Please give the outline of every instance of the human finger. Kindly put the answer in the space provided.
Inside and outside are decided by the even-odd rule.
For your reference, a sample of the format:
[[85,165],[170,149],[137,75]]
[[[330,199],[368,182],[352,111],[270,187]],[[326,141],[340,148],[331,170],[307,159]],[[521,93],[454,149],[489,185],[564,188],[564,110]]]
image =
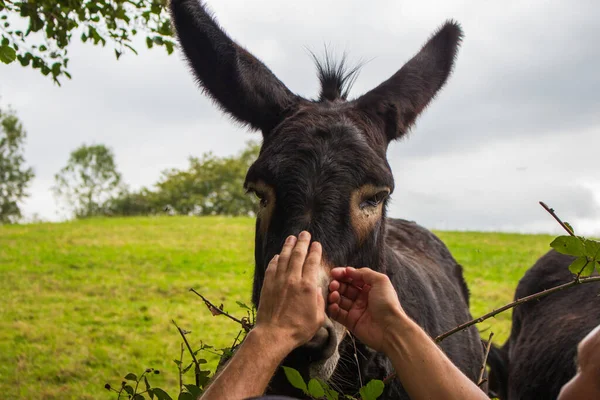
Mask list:
[[286,271],[291,255],[293,249],[297,241],[296,236],[292,235],[286,239],[278,260],[277,271],[277,275],[282,275]]
[[387,276],[381,273],[374,271],[369,268],[362,268],[356,269],[352,267],[346,267],[345,277],[351,279],[354,286],[361,287],[365,284],[372,285],[383,280],[383,279],[387,279]]
[[346,277],[346,267],[335,267],[330,270],[330,275],[332,279],[341,281],[342,280]]
[[339,303],[341,296],[339,292],[337,291],[331,291],[328,296],[328,303],[332,304],[335,303]]
[[267,266],[265,273],[265,277],[261,291],[261,298],[269,298],[271,297],[270,293],[272,292],[274,287],[276,287],[275,279],[277,271],[277,262],[280,255],[275,255],[271,260]]
[[305,260],[302,272],[302,276],[307,278],[314,282],[317,282],[319,268],[321,264],[322,256],[322,247],[320,243],[315,241],[310,246],[309,250],[308,255]]
[[347,328],[351,330],[352,327],[348,326],[348,315],[349,315],[347,311],[340,308],[339,305],[334,303],[335,304],[330,304],[328,307],[328,314],[330,318],[339,323],[343,325]]
[[286,275],[292,275],[298,277],[302,277],[302,269],[305,262],[311,237],[310,233],[306,231],[302,231],[299,235],[296,243],[291,253],[290,259],[286,271]]

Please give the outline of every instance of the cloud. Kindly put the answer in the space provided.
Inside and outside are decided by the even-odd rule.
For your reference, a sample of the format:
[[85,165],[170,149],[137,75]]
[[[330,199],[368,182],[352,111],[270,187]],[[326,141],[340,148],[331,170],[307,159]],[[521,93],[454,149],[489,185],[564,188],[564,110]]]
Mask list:
[[[307,48],[321,55],[324,43],[340,54],[347,50],[350,61],[367,61],[350,96],[357,96],[380,84],[404,64],[445,20],[453,18],[461,23],[465,36],[453,76],[407,138],[390,146],[388,155],[395,173],[398,187],[389,213],[416,219],[427,226],[451,229],[498,229],[521,230],[554,229],[553,221],[549,221],[536,202],[543,199],[589,231],[598,231],[597,156],[592,149],[600,148],[600,78],[596,71],[600,61],[600,49],[594,39],[600,36],[600,8],[593,2],[535,1],[473,2],[464,0],[407,2],[388,0],[367,3],[358,0],[289,2],[232,0],[227,2],[208,1],[225,31],[263,61],[292,91],[313,99],[318,93],[318,81]],[[163,49],[144,50],[140,40],[140,56],[125,55],[117,62],[111,49],[76,43],[69,52],[72,79],[59,88],[39,73],[16,65],[2,66],[0,86],[1,103],[15,106],[29,133],[26,156],[38,173],[25,208],[27,213],[37,212],[50,219],[57,209],[48,191],[55,173],[65,163],[71,150],[83,143],[105,143],[113,148],[125,179],[133,188],[154,183],[164,168],[187,166],[187,157],[211,150],[220,155],[237,153],[247,140],[261,137],[231,123],[197,87],[180,54],[167,56]]]

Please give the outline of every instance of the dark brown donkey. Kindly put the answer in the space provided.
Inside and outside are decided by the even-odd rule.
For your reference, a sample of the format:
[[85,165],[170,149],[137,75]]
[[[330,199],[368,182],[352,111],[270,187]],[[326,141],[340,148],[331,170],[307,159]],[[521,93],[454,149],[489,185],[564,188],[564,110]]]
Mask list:
[[[417,54],[389,79],[355,100],[346,100],[348,84],[354,74],[330,62],[318,64],[322,89],[318,100],[308,100],[294,94],[260,61],[228,37],[198,0],[171,0],[171,12],[178,39],[193,72],[204,91],[226,112],[240,122],[262,132],[263,142],[259,157],[248,171],[245,186],[261,200],[256,225],[253,301],[258,304],[265,268],[268,262],[281,248],[286,237],[306,229],[323,245],[325,260],[322,270],[323,288],[327,287],[329,269],[333,266],[368,266],[389,276],[407,313],[433,337],[471,318],[469,311],[469,294],[459,265],[442,242],[429,231],[412,222],[386,218],[386,203],[394,188],[394,181],[386,156],[388,144],[406,134],[418,116],[445,83],[451,72],[462,34],[460,27],[454,22],[446,22]],[[328,320],[311,342],[293,352],[284,363],[297,369],[305,376],[320,377],[346,393],[355,394],[362,383],[374,378],[382,379],[393,371],[390,360],[357,342],[355,350],[350,337],[340,325]],[[477,329],[472,327],[445,340],[440,347],[470,379],[475,380],[483,361],[483,349]],[[269,393],[301,395],[288,384],[280,371],[271,382]],[[399,381],[388,384],[382,399],[408,398]],[[353,359],[356,350],[358,365]]]

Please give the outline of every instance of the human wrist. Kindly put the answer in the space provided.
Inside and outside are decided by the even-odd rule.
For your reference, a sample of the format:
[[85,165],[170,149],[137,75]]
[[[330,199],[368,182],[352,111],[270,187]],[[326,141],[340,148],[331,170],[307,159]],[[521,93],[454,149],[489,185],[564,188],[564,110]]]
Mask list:
[[289,353],[297,347],[297,345],[287,333],[276,327],[258,324],[247,334],[246,341],[250,340],[251,344],[275,359],[279,362],[283,360]]
[[386,326],[383,337],[382,350],[386,355],[393,351],[399,351],[406,338],[416,333],[420,329],[416,323],[401,309],[399,309],[394,311],[393,316],[390,317],[390,321]]

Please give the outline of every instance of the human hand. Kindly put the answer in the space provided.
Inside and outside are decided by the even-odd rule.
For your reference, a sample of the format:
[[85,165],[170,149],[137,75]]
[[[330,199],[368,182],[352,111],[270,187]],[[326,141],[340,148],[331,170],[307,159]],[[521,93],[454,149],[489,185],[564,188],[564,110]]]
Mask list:
[[297,240],[295,236],[288,237],[280,254],[275,256],[269,264],[266,271],[257,312],[257,320],[254,330],[268,335],[288,353],[297,347],[309,341],[323,324],[325,319],[325,306],[322,292],[318,285],[318,272],[322,257],[322,248],[319,242],[313,242],[309,249],[311,236],[308,232],[302,231]]
[[328,308],[329,316],[338,322],[342,324],[362,342],[377,351],[385,351],[385,340],[388,329],[398,324],[399,320],[406,316],[401,306],[396,292],[387,276],[367,268],[356,269],[351,267],[333,268],[330,273],[333,279],[329,284]]

